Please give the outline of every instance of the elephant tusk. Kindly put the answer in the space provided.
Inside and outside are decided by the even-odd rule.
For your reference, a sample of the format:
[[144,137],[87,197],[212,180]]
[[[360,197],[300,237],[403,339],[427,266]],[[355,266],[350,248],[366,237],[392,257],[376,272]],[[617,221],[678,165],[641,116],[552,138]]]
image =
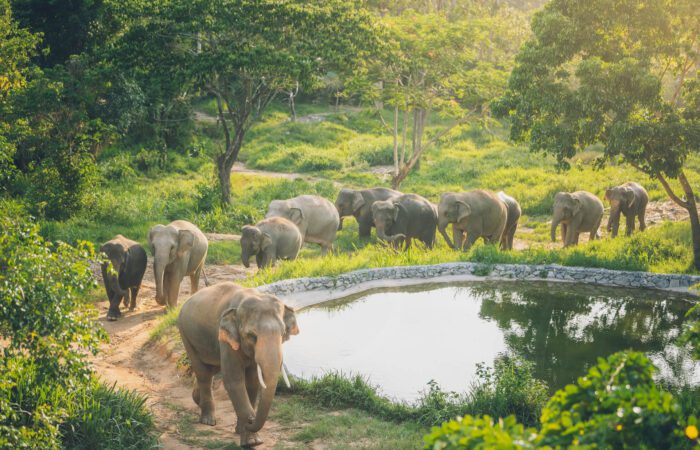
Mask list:
[[286,366],[283,361],[281,370],[283,379],[287,387],[291,389],[291,386],[289,378],[288,378]]
[[257,373],[260,385],[261,385],[263,389],[267,389],[267,387],[265,383],[264,382],[261,368],[259,364],[257,366]]

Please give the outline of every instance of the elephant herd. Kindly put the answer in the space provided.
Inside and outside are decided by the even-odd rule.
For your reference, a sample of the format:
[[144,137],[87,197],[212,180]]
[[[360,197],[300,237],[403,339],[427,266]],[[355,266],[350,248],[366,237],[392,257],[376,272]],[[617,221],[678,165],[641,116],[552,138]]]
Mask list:
[[[157,304],[172,308],[176,306],[181,282],[186,275],[190,277],[192,295],[182,308],[178,318],[178,327],[196,379],[192,395],[194,402],[201,408],[200,423],[215,425],[212,377],[222,371],[224,384],[237,416],[236,433],[240,434],[241,446],[254,446],[262,443],[257,434],[265,423],[280,374],[288,383],[282,360],[282,343],[299,332],[295,312],[275,296],[227,282],[198,289],[200,275],[206,279],[204,264],[208,249],[207,238],[194,224],[178,219],[167,225],[156,225],[149,230],[148,240],[154,259]],[[450,248],[466,250],[481,237],[488,243],[500,243],[501,249],[511,249],[521,212],[518,202],[503,192],[495,193],[484,190],[456,193],[443,193],[437,206],[417,194],[405,194],[385,187],[360,190],[342,189],[334,204],[321,196],[303,195],[287,200],[272,200],[265,219],[255,224],[243,226],[240,241],[242,262],[248,268],[250,258],[254,257],[259,268],[274,265],[277,259],[296,259],[304,242],[319,244],[324,255],[332,250],[337,231],[342,229],[343,217],[354,216],[358,222],[360,238],[367,238],[375,226],[378,238],[397,248],[409,248],[414,238],[432,248],[438,229]],[[120,315],[121,301],[133,311],[147,264],[147,252],[135,241],[119,235],[101,246],[100,251],[107,257],[102,267],[103,280],[110,304],[106,320],[116,320]],[[588,191],[560,192],[554,197],[551,237],[555,241],[557,228],[561,225],[561,237],[565,246],[577,244],[580,233],[590,232],[590,239],[597,239],[604,209],[603,202]],[[618,234],[620,214],[626,216],[627,235],[633,233],[636,218],[644,231],[648,194],[640,184],[631,182],[606,190],[605,197],[612,207],[607,227],[613,238]],[[446,231],[452,224],[452,238]]]

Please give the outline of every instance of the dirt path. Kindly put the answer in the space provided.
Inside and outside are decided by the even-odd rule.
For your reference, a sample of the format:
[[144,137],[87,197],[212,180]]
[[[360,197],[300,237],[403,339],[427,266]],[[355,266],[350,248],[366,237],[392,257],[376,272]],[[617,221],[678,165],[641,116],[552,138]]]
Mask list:
[[[154,298],[155,290],[152,268],[150,263],[139,295],[137,311],[123,312],[123,316],[116,322],[105,321],[108,301],[99,302],[100,322],[110,336],[110,342],[103,345],[101,351],[93,361],[97,374],[108,384],[116,383],[120,387],[131,389],[147,395],[149,409],[153,412],[161,444],[166,449],[216,448],[238,443],[238,436],[234,434],[235,420],[234,411],[220,380],[214,382],[214,393],[217,409],[217,425],[213,427],[198,424],[199,412],[191,397],[192,380],[182,371],[177,368],[179,353],[173,352],[171,348],[161,343],[149,343],[150,334],[164,312],[163,307],[157,305]],[[227,280],[240,280],[250,272],[240,266],[217,266],[207,265],[207,274],[211,283]],[[259,449],[269,449],[285,439],[286,428],[268,420],[260,435],[265,442]],[[180,302],[187,298],[190,289],[189,278],[185,278],[181,289]]]

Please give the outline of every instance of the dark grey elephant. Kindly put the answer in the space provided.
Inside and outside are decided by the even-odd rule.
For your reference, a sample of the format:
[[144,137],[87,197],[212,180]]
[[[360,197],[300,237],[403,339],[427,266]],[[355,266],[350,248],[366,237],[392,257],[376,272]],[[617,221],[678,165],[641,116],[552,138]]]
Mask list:
[[[466,251],[481,237],[488,243],[496,243],[500,242],[507,223],[507,206],[496,194],[483,190],[475,190],[470,192],[454,193],[450,192],[442,194],[438,208],[438,229],[450,247]],[[446,229],[450,222],[452,225],[454,244],[447,234]]]
[[607,226],[607,231],[610,232],[613,238],[617,236],[619,228],[620,213],[626,217],[626,235],[631,235],[635,228],[635,218],[638,218],[640,225],[640,231],[644,231],[646,227],[645,218],[646,209],[649,199],[647,191],[639,184],[635,182],[628,182],[619,186],[611,188],[606,191],[605,198],[609,201],[611,206],[610,215]]
[[418,239],[430,248],[434,246],[437,221],[437,217],[434,206],[426,199],[416,194],[405,194],[392,201],[387,200],[374,202],[371,209],[374,223],[377,230],[377,234],[380,239],[390,242],[396,248],[404,241],[406,250],[410,247],[412,239]]
[[164,305],[174,308],[177,304],[181,281],[186,276],[190,276],[191,294],[195,293],[198,289],[200,275],[203,274],[205,261],[208,249],[208,241],[204,234],[192,223],[181,220],[176,220],[165,226],[160,224],[152,227],[149,233],[149,240],[154,258],[154,273],[156,285],[156,300],[159,305]]
[[335,202],[335,206],[338,211],[340,218],[340,222],[339,229],[342,229],[343,221],[343,217],[348,216],[354,216],[358,222],[360,238],[369,238],[371,234],[371,229],[374,225],[372,214],[372,205],[377,201],[381,201],[398,199],[403,193],[391,189],[378,187],[374,188],[361,190],[345,189],[341,190]]
[[553,217],[551,227],[551,238],[553,243],[556,239],[556,229],[561,224],[561,235],[564,246],[568,246],[578,244],[579,234],[585,232],[589,232],[591,241],[598,238],[597,233],[601,223],[604,209],[603,204],[599,198],[593,194],[585,191],[578,191],[573,193],[563,192],[557,193],[554,200],[553,213]]
[[501,238],[501,249],[506,250],[511,250],[513,247],[514,236],[517,229],[518,223],[521,216],[521,208],[518,202],[512,197],[506,194],[502,191],[497,193],[498,198],[504,202],[507,208],[507,215],[506,226]]
[[262,268],[274,265],[277,259],[292,260],[296,258],[303,244],[303,238],[297,226],[287,219],[280,217],[272,217],[258,222],[255,226],[247,225],[242,228],[240,244],[242,262],[245,267],[249,267],[249,258],[255,256],[258,268]]
[[112,270],[108,269],[109,263],[104,261],[101,268],[103,280],[110,305],[107,315],[107,320],[116,320],[121,316],[120,305],[123,298],[124,305],[129,307],[130,312],[135,309],[137,297],[146,268],[147,262],[147,254],[141,245],[119,234],[101,246],[99,250],[106,255],[112,266]]
[[209,425],[216,425],[215,408],[212,392],[212,377],[221,371],[223,383],[235,410],[237,418],[236,433],[240,434],[241,447],[254,446],[262,443],[256,433],[262,428],[268,416],[275,393],[280,373],[288,381],[283,369],[282,344],[299,331],[294,311],[273,295],[242,287],[230,282],[224,282],[200,290],[183,304],[178,319],[178,328],[196,379],[192,395],[194,401],[201,409],[200,422]]

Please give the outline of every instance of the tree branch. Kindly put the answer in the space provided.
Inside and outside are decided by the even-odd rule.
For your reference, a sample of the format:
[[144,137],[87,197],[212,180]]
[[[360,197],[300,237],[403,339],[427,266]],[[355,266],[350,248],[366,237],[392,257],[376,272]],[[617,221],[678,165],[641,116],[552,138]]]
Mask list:
[[685,201],[677,196],[673,190],[668,183],[664,176],[659,172],[655,174],[656,178],[660,181],[664,189],[672,200],[680,206],[688,210],[690,206],[687,201]]

